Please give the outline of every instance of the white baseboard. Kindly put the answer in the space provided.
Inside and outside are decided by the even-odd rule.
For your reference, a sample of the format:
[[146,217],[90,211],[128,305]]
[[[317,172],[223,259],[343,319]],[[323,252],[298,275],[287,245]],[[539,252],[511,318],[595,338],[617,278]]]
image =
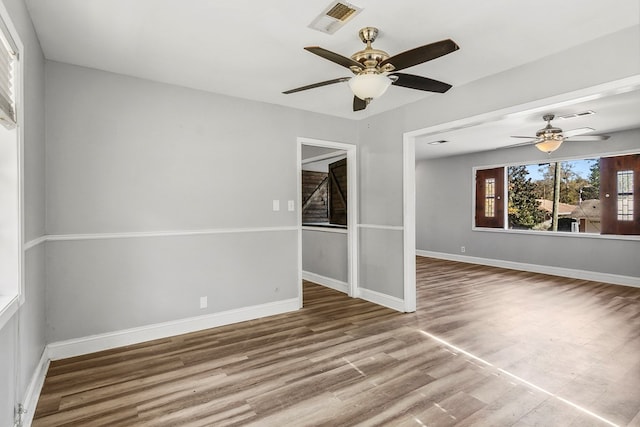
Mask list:
[[405,312],[405,304],[404,300],[399,298],[390,296],[379,292],[366,289],[360,287],[358,297],[370,302],[387,307],[400,312]]
[[341,292],[348,294],[349,290],[349,286],[348,283],[331,278],[306,271],[302,271],[302,278],[305,280],[322,285]]
[[634,287],[640,287],[640,277],[625,276],[598,272],[579,270],[566,268],[523,263],[508,261],[475,257],[453,254],[420,250],[416,250],[416,255],[453,261],[484,265],[503,268],[565,277]]
[[26,411],[26,412],[23,416],[22,423],[23,427],[30,427],[33,421],[36,408],[48,369],[49,363],[50,363],[47,348],[45,347],[42,355],[35,369],[26,391],[22,402]]
[[299,298],[285,300],[206,315],[118,331],[52,343],[47,346],[49,360],[56,360],[139,343],[226,325],[294,311],[299,309]]

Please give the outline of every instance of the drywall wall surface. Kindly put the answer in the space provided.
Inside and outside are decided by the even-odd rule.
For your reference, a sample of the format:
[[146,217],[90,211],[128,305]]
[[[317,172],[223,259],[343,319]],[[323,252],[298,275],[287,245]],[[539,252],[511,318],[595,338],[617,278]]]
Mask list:
[[[287,211],[287,201],[297,201],[296,186],[298,137],[355,143],[358,131],[352,121],[223,96],[70,65],[47,61],[47,230],[51,240],[47,244],[47,311],[49,343],[297,298],[297,211]],[[208,296],[208,308],[198,308],[201,296]],[[280,210],[273,211],[273,200],[279,200]]]
[[316,230],[304,229],[302,232],[302,268],[304,272],[312,273],[318,275],[345,283],[348,283],[348,251],[347,253],[348,239],[347,234],[321,230]]
[[402,136],[403,132],[401,112],[396,111],[359,121],[359,144],[360,225],[359,281],[360,287],[403,299],[403,238],[402,234],[403,216],[403,153]]
[[465,256],[491,259],[635,277],[640,277],[640,267],[638,263],[638,240],[591,238],[580,236],[563,236],[534,233],[530,234],[472,230],[473,206],[472,194],[474,182],[472,167],[519,163],[547,162],[551,159],[575,158],[588,153],[591,157],[604,153],[627,152],[631,150],[640,150],[640,130],[636,129],[612,134],[607,143],[595,142],[567,143],[551,156],[536,150],[531,146],[418,162],[416,169],[416,249],[441,253],[460,255],[460,247],[465,246]]
[[[295,298],[297,294],[297,232],[264,232],[230,233],[212,235],[70,241],[49,242],[47,273],[49,279],[47,296],[48,340],[53,342],[221,312]],[[208,307],[202,310],[199,305],[201,296],[207,296]]]
[[14,410],[18,404],[23,404],[32,414],[35,410],[35,406],[29,406],[30,402],[25,402],[26,393],[36,371],[45,347],[45,279],[44,275],[45,255],[44,245],[38,245],[25,253],[25,302],[18,311],[0,331],[0,425],[13,426]]
[[15,355],[17,323],[15,315],[4,327],[0,329],[0,423],[5,426],[12,426],[14,419],[14,408],[17,403],[15,373],[17,368]]
[[303,145],[301,151],[301,159],[303,160],[325,155],[336,152],[337,150],[333,148],[328,148],[309,145]]
[[373,117],[359,122],[359,149],[360,223],[390,226],[401,226],[403,221],[402,212],[402,177],[403,157],[402,135],[404,131],[401,125],[401,113],[395,112]]
[[[445,94],[434,94],[421,101],[400,108],[396,110],[368,117],[359,121],[359,140],[361,200],[361,223],[386,226],[403,226],[402,150],[404,133],[502,109],[640,74],[640,27],[635,26],[592,41],[536,62],[519,67],[460,86],[455,86]],[[378,248],[370,246],[360,252],[360,283],[363,288],[383,287],[367,283],[377,277],[374,273],[376,263],[372,260],[381,259],[384,252],[403,253],[402,239],[392,240],[379,239]],[[386,279],[387,294],[402,297],[402,269],[390,259],[385,265],[397,274]],[[456,226],[446,230],[447,247],[459,249],[461,228],[470,227],[470,218],[466,216],[462,222],[456,220]],[[449,203],[441,204],[432,203],[430,210],[438,210],[440,216],[446,216],[451,212]],[[438,164],[438,170],[450,177],[453,170],[442,165],[451,165],[455,160]],[[464,178],[459,176],[451,178],[453,182],[469,179],[469,171]],[[445,240],[444,230],[436,230],[439,234]],[[424,210],[418,210],[417,217],[424,215]],[[470,198],[470,192],[465,200],[468,206]],[[426,249],[424,245],[418,244],[418,249]],[[430,179],[444,179],[431,175]],[[423,233],[429,233],[418,230],[418,237]],[[551,72],[548,63],[554,64]],[[465,194],[457,194],[457,200]],[[420,218],[422,225],[426,218]],[[451,215],[456,218],[461,215]]]
[[296,212],[272,212],[272,200],[296,200],[296,137],[302,136],[351,142],[355,139],[354,125],[349,121],[228,97],[47,61],[47,234],[122,232],[295,225]]
[[[44,116],[44,57],[23,0],[1,0],[24,48],[21,57],[21,66],[24,70],[23,77],[23,138],[22,142],[23,170],[23,213],[22,220],[24,233],[23,240],[27,242],[42,236],[45,230],[44,163]],[[45,347],[44,295],[45,290],[44,269],[44,245],[39,245],[26,251],[24,257],[24,302],[13,316],[0,330],[0,425],[12,426],[14,419],[14,410],[19,403],[28,404],[24,401],[25,395]],[[36,408],[26,408],[32,411]]]
[[402,299],[404,295],[403,283],[404,278],[403,267],[403,231],[396,229],[374,228],[361,228],[359,233],[360,251],[359,263],[360,269],[360,282],[362,288],[378,292],[393,297]]

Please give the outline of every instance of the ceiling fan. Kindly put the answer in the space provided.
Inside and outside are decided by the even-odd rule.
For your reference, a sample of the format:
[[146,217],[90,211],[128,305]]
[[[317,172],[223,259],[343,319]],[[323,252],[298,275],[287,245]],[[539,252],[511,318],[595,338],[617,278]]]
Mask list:
[[453,87],[449,84],[420,76],[409,74],[394,72],[426,62],[456,51],[460,47],[453,41],[448,39],[418,47],[392,56],[382,50],[374,49],[371,45],[375,40],[378,34],[378,29],[373,27],[365,27],[359,31],[359,37],[366,46],[363,50],[356,52],[349,58],[317,46],[306,47],[303,49],[349,69],[356,75],[352,77],[342,77],[308,85],[285,91],[284,95],[346,81],[354,94],[353,105],[353,111],[364,110],[371,100],[382,95],[390,85],[431,92],[443,93]]
[[512,138],[524,138],[532,140],[521,144],[512,145],[512,147],[526,145],[534,144],[539,150],[547,153],[551,153],[559,148],[563,141],[567,140],[578,141],[583,141],[606,140],[611,137],[607,135],[584,135],[594,130],[591,128],[581,128],[572,130],[565,132],[560,128],[552,126],[550,121],[554,119],[554,114],[547,114],[542,117],[548,123],[545,127],[537,131],[535,136],[512,136]]

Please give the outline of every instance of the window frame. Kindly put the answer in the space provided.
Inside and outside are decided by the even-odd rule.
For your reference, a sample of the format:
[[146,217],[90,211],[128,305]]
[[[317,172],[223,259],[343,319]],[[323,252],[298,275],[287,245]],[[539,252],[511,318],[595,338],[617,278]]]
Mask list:
[[[14,84],[14,100],[16,120],[11,130],[15,132],[16,144],[16,165],[15,182],[17,193],[16,207],[17,245],[13,248],[16,252],[18,265],[16,267],[17,283],[10,286],[0,288],[0,330],[4,327],[15,314],[20,306],[26,302],[24,263],[25,265],[24,222],[24,82],[25,78],[24,63],[26,51],[12,20],[4,4],[0,1],[0,29],[9,40],[15,50],[16,58],[13,72]],[[8,294],[6,289],[10,289]]]
[[[562,238],[570,237],[575,238],[640,241],[640,235],[628,234],[611,234],[579,233],[567,231],[556,231],[552,232],[537,230],[530,230],[512,229],[508,228],[508,209],[505,207],[508,200],[508,177],[506,176],[509,166],[516,166],[540,163],[540,159],[516,161],[495,164],[481,165],[472,167],[471,179],[470,184],[472,189],[471,196],[471,207],[470,211],[472,231],[498,233],[518,234],[538,236],[550,236]],[[497,228],[477,226],[475,221],[476,205],[476,175],[478,170],[493,169],[503,167],[505,172],[504,183],[504,192],[503,203],[505,203],[503,227]],[[611,157],[640,154],[640,150],[638,148],[615,152],[608,152],[596,154],[592,153],[588,153],[580,156],[561,157],[550,159],[554,162],[560,162],[580,160],[594,158]]]

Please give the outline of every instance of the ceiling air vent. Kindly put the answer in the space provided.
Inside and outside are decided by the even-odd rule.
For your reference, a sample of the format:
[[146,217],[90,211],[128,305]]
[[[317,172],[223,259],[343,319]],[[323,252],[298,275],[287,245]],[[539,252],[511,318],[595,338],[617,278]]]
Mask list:
[[334,34],[337,30],[341,28],[351,19],[361,12],[362,9],[352,4],[345,2],[336,1],[331,3],[320,15],[313,20],[309,27],[328,34]]
[[556,117],[559,119],[563,119],[564,120],[569,119],[586,116],[595,114],[595,112],[591,110],[587,110],[587,111],[580,112],[578,113],[568,114],[561,116]]

